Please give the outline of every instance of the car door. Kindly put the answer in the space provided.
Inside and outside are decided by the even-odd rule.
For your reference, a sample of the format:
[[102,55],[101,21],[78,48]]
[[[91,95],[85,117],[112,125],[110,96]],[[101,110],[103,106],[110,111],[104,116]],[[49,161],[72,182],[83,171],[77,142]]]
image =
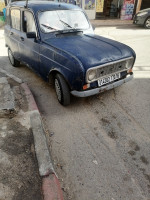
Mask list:
[[35,22],[34,18],[33,13],[27,10],[23,10],[22,13],[22,30],[20,34],[20,39],[19,48],[21,60],[27,64],[32,68],[39,73],[39,50],[40,46],[39,41],[33,38],[27,38],[27,33],[31,32],[35,32],[37,36],[37,31]]
[[19,45],[20,31],[21,27],[20,22],[21,17],[21,13],[20,9],[16,8],[14,8],[10,10],[10,24],[11,24],[9,33],[9,37],[8,46],[11,50],[14,56],[17,60],[20,60]]

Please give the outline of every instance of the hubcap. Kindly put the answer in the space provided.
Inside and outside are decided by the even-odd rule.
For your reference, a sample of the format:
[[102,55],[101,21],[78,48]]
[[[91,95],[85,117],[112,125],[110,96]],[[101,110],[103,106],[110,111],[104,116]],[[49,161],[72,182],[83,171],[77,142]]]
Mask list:
[[55,88],[58,100],[61,101],[61,89],[59,83],[57,79],[55,79]]
[[14,65],[14,58],[12,54],[11,50],[9,50],[8,53],[11,64]]
[[150,28],[150,20],[149,18],[146,22],[146,27],[149,28]]

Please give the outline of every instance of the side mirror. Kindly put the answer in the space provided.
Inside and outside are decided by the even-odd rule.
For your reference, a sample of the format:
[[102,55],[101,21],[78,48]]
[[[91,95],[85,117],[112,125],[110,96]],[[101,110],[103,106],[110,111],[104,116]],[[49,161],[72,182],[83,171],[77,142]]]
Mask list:
[[32,38],[36,39],[36,33],[34,32],[28,32],[26,33],[27,37],[28,38]]

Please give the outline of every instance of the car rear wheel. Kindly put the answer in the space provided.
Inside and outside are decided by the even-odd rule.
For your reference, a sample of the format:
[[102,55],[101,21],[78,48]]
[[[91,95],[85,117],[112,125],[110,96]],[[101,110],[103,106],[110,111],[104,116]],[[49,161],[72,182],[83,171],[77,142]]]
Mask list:
[[150,29],[150,17],[148,18],[147,18],[144,24],[144,27],[148,29]]
[[70,104],[70,91],[68,85],[65,80],[61,74],[56,74],[55,79],[55,89],[58,101],[64,106],[66,106]]
[[10,48],[8,48],[8,54],[9,60],[12,66],[17,67],[20,65],[20,62],[14,58],[12,51],[11,52]]

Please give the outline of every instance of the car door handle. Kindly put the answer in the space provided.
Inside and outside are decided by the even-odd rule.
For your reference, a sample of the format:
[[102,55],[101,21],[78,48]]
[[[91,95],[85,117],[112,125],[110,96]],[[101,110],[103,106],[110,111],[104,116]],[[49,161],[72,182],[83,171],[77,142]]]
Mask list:
[[15,33],[11,32],[10,31],[10,35],[13,35]]
[[24,38],[22,37],[20,37],[21,41],[24,41]]

